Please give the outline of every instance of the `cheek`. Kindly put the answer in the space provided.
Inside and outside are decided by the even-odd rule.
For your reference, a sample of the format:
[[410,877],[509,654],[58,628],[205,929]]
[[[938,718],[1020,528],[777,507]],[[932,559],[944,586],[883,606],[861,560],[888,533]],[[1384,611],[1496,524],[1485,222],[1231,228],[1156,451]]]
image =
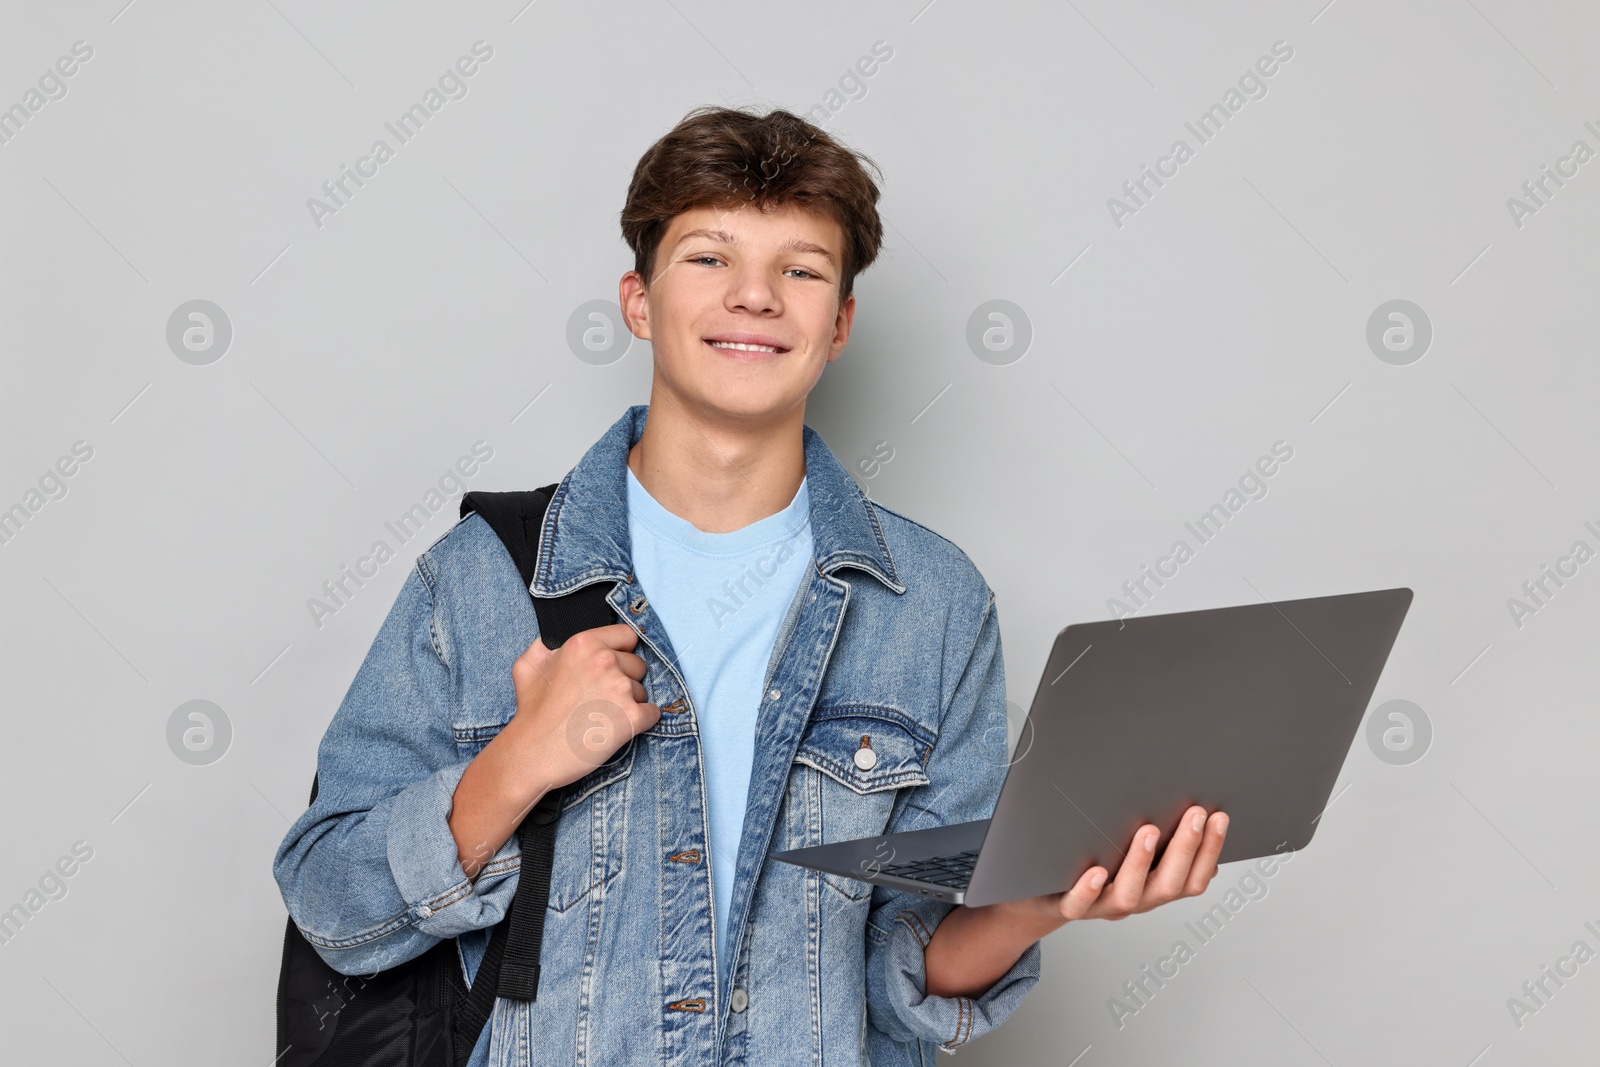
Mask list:
[[825,356],[834,342],[834,332],[838,324],[838,311],[833,301],[825,301],[819,306],[806,309],[805,320],[805,339],[815,352]]

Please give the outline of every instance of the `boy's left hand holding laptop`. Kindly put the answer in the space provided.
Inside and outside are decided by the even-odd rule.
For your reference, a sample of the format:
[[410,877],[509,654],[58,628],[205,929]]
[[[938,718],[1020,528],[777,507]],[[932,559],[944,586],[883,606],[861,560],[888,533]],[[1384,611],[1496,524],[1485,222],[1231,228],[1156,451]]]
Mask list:
[[979,996],[1011,968],[1028,946],[1072,920],[1100,918],[1118,920],[1176,900],[1203,894],[1216,874],[1228,819],[1221,810],[1209,814],[1199,805],[1189,808],[1153,872],[1149,869],[1162,831],[1151,823],[1138,829],[1110,886],[1105,887],[1106,868],[1094,865],[1067,891],[976,907],[958,904],[937,928],[925,951],[927,996]]

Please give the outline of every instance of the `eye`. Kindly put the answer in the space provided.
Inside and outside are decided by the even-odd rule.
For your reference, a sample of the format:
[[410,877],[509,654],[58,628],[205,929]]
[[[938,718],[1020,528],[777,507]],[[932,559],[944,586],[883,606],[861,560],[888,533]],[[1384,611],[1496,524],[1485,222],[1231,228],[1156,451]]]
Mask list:
[[811,278],[821,277],[805,268],[791,268],[790,271],[797,271]]
[[688,262],[697,263],[707,261],[718,263],[722,262],[717,257],[707,254],[696,256],[691,258]]

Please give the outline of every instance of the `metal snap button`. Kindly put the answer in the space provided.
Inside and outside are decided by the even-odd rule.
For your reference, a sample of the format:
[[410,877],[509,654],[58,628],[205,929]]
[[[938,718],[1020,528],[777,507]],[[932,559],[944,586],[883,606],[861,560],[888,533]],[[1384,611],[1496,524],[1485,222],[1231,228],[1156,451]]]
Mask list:
[[426,919],[432,915],[433,909],[429,906],[424,904],[418,906],[417,913],[419,918]]
[[774,688],[769,691],[768,695],[769,699],[776,701],[781,697],[780,689]]
[[637,614],[641,613],[647,605],[647,600],[645,596],[641,594],[635,597],[629,606],[632,613]]
[[870,746],[870,735],[862,735],[861,745],[854,754],[854,761],[857,767],[864,771],[870,770],[876,765],[877,759],[876,753]]
[[730,1007],[733,1012],[738,1013],[745,1011],[748,1005],[748,995],[746,990],[742,987],[735,987],[730,994]]

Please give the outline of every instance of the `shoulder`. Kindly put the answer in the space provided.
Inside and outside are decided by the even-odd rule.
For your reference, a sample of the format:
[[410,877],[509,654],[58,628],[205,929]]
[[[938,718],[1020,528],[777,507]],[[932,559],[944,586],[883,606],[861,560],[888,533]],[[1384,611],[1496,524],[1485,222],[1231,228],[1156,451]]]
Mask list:
[[496,548],[504,549],[498,537],[481,515],[475,511],[459,519],[425,548],[419,556],[419,560],[427,560],[431,566],[441,567],[479,558]]
[[463,597],[473,599],[492,593],[521,590],[520,577],[505,546],[486,520],[474,511],[455,523],[419,554],[415,567],[436,600],[455,601]]
[[906,585],[908,593],[918,591],[921,596],[933,595],[943,600],[971,604],[983,612],[993,594],[980,570],[964,550],[952,540],[929,527],[870,499],[870,506],[902,584]]
[[971,664],[1000,654],[994,593],[971,557],[953,540],[930,527],[873,501],[869,501],[904,592],[898,595],[876,583],[869,583],[871,608],[866,640],[871,658],[880,658],[885,643],[919,650],[908,658],[915,674],[926,673],[922,680],[908,679],[906,689],[914,692],[919,684],[935,684],[938,696],[930,705],[947,710]]
[[524,651],[539,633],[533,601],[508,551],[486,519],[474,512],[456,522],[416,558],[416,573],[428,590],[432,606],[431,637],[466,689],[462,699],[470,714],[493,718],[499,697],[475,687],[500,685],[505,679],[505,667]]

